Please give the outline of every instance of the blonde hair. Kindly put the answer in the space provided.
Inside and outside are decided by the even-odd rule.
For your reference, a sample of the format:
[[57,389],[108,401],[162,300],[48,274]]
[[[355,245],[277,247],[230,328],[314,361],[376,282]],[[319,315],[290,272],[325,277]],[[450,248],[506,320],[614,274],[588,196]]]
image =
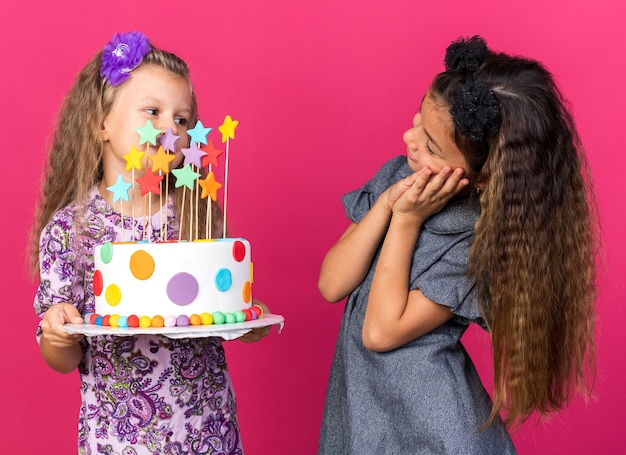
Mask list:
[[[103,177],[102,159],[103,145],[99,134],[102,123],[109,113],[116,98],[117,88],[112,86],[100,76],[101,50],[90,61],[78,75],[63,101],[43,174],[40,194],[29,239],[29,264],[31,273],[36,276],[39,266],[39,235],[56,212],[72,203],[79,203],[86,200],[90,191]],[[153,47],[140,64],[158,66],[189,81],[189,69],[184,61],[172,53]],[[169,184],[177,219],[181,219],[182,198],[185,187],[175,188],[171,172],[167,177],[171,180]],[[222,215],[219,205],[215,202],[212,206],[212,232],[214,237],[221,236],[223,230],[220,222]],[[197,217],[200,233],[205,230],[207,208],[205,204],[198,204],[199,216]],[[197,101],[192,89],[192,114],[189,124],[194,124],[197,119]],[[185,215],[180,231],[183,236],[190,231],[190,217]]]

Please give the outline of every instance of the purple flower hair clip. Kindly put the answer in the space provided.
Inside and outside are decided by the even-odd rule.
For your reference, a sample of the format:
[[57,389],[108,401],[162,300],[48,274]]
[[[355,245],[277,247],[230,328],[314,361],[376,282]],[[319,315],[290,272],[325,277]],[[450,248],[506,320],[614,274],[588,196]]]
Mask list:
[[151,49],[148,38],[140,32],[133,31],[126,33],[116,33],[111,40],[104,48],[102,52],[102,65],[100,69],[100,76],[105,78],[112,86],[117,86],[129,77],[131,71],[138,67],[141,62]]

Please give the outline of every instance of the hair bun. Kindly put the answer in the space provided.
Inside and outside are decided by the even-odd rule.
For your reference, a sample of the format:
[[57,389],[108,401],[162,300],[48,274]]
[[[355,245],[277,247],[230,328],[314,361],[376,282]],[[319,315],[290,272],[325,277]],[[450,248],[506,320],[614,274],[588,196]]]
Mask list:
[[460,38],[448,46],[444,60],[446,71],[454,73],[461,74],[466,71],[475,72],[487,57],[489,53],[485,40],[479,36],[474,36],[470,38]]
[[465,75],[465,84],[457,87],[452,94],[451,114],[458,130],[461,134],[475,141],[484,141],[498,132],[500,120],[499,113],[499,101],[491,89],[482,83],[475,83],[473,74],[489,56],[489,51],[485,40],[479,36],[474,36],[470,38],[461,38],[449,45],[446,51],[444,62],[448,73]]

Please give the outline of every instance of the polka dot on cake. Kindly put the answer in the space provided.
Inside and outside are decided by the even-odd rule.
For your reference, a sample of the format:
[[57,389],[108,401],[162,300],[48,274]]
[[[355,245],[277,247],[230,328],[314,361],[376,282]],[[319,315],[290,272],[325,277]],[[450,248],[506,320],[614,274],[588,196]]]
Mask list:
[[100,257],[103,263],[107,264],[111,261],[113,254],[113,248],[111,242],[107,242],[102,245],[102,246],[100,250]]
[[150,254],[143,250],[138,250],[132,254],[129,265],[131,272],[135,278],[141,280],[145,280],[149,279],[152,275],[154,271],[155,267],[155,263],[153,258]]
[[215,277],[215,285],[218,290],[222,292],[226,291],[231,288],[232,282],[232,275],[229,269],[221,268],[217,273]]
[[103,290],[103,281],[102,274],[100,270],[96,270],[94,273],[93,280],[93,287],[94,295],[96,296],[100,296]]
[[167,284],[166,291],[169,298],[174,304],[182,306],[190,304],[196,297],[199,289],[197,280],[190,274],[185,272],[181,272],[174,275]]
[[242,293],[242,297],[245,303],[249,303],[251,300],[251,283],[248,281],[246,281],[243,286]]
[[246,253],[246,248],[243,242],[239,241],[235,241],[234,243],[233,241],[233,257],[237,262],[241,262],[245,257]]
[[109,305],[114,306],[118,305],[120,303],[122,294],[120,289],[117,285],[113,284],[107,286],[105,293],[105,299]]

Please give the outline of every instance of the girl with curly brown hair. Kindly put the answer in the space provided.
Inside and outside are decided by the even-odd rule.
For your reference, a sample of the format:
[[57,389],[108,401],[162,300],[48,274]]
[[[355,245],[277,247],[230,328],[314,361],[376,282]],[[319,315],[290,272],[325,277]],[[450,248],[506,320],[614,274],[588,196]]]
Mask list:
[[[520,423],[536,412],[541,416],[564,407],[575,392],[589,393],[589,381],[594,365],[594,340],[595,259],[599,241],[592,188],[584,152],[565,102],[550,73],[537,61],[490,51],[480,36],[456,41],[446,49],[446,70],[435,77],[409,130],[404,135],[408,154],[388,161],[362,189],[344,195],[343,204],[352,223],[324,259],[318,286],[325,299],[334,303],[349,296],[342,321],[329,383],[319,448],[319,454],[511,454],[516,452],[506,428]],[[473,321],[489,331],[493,346],[494,381],[492,401],[459,339]]]

